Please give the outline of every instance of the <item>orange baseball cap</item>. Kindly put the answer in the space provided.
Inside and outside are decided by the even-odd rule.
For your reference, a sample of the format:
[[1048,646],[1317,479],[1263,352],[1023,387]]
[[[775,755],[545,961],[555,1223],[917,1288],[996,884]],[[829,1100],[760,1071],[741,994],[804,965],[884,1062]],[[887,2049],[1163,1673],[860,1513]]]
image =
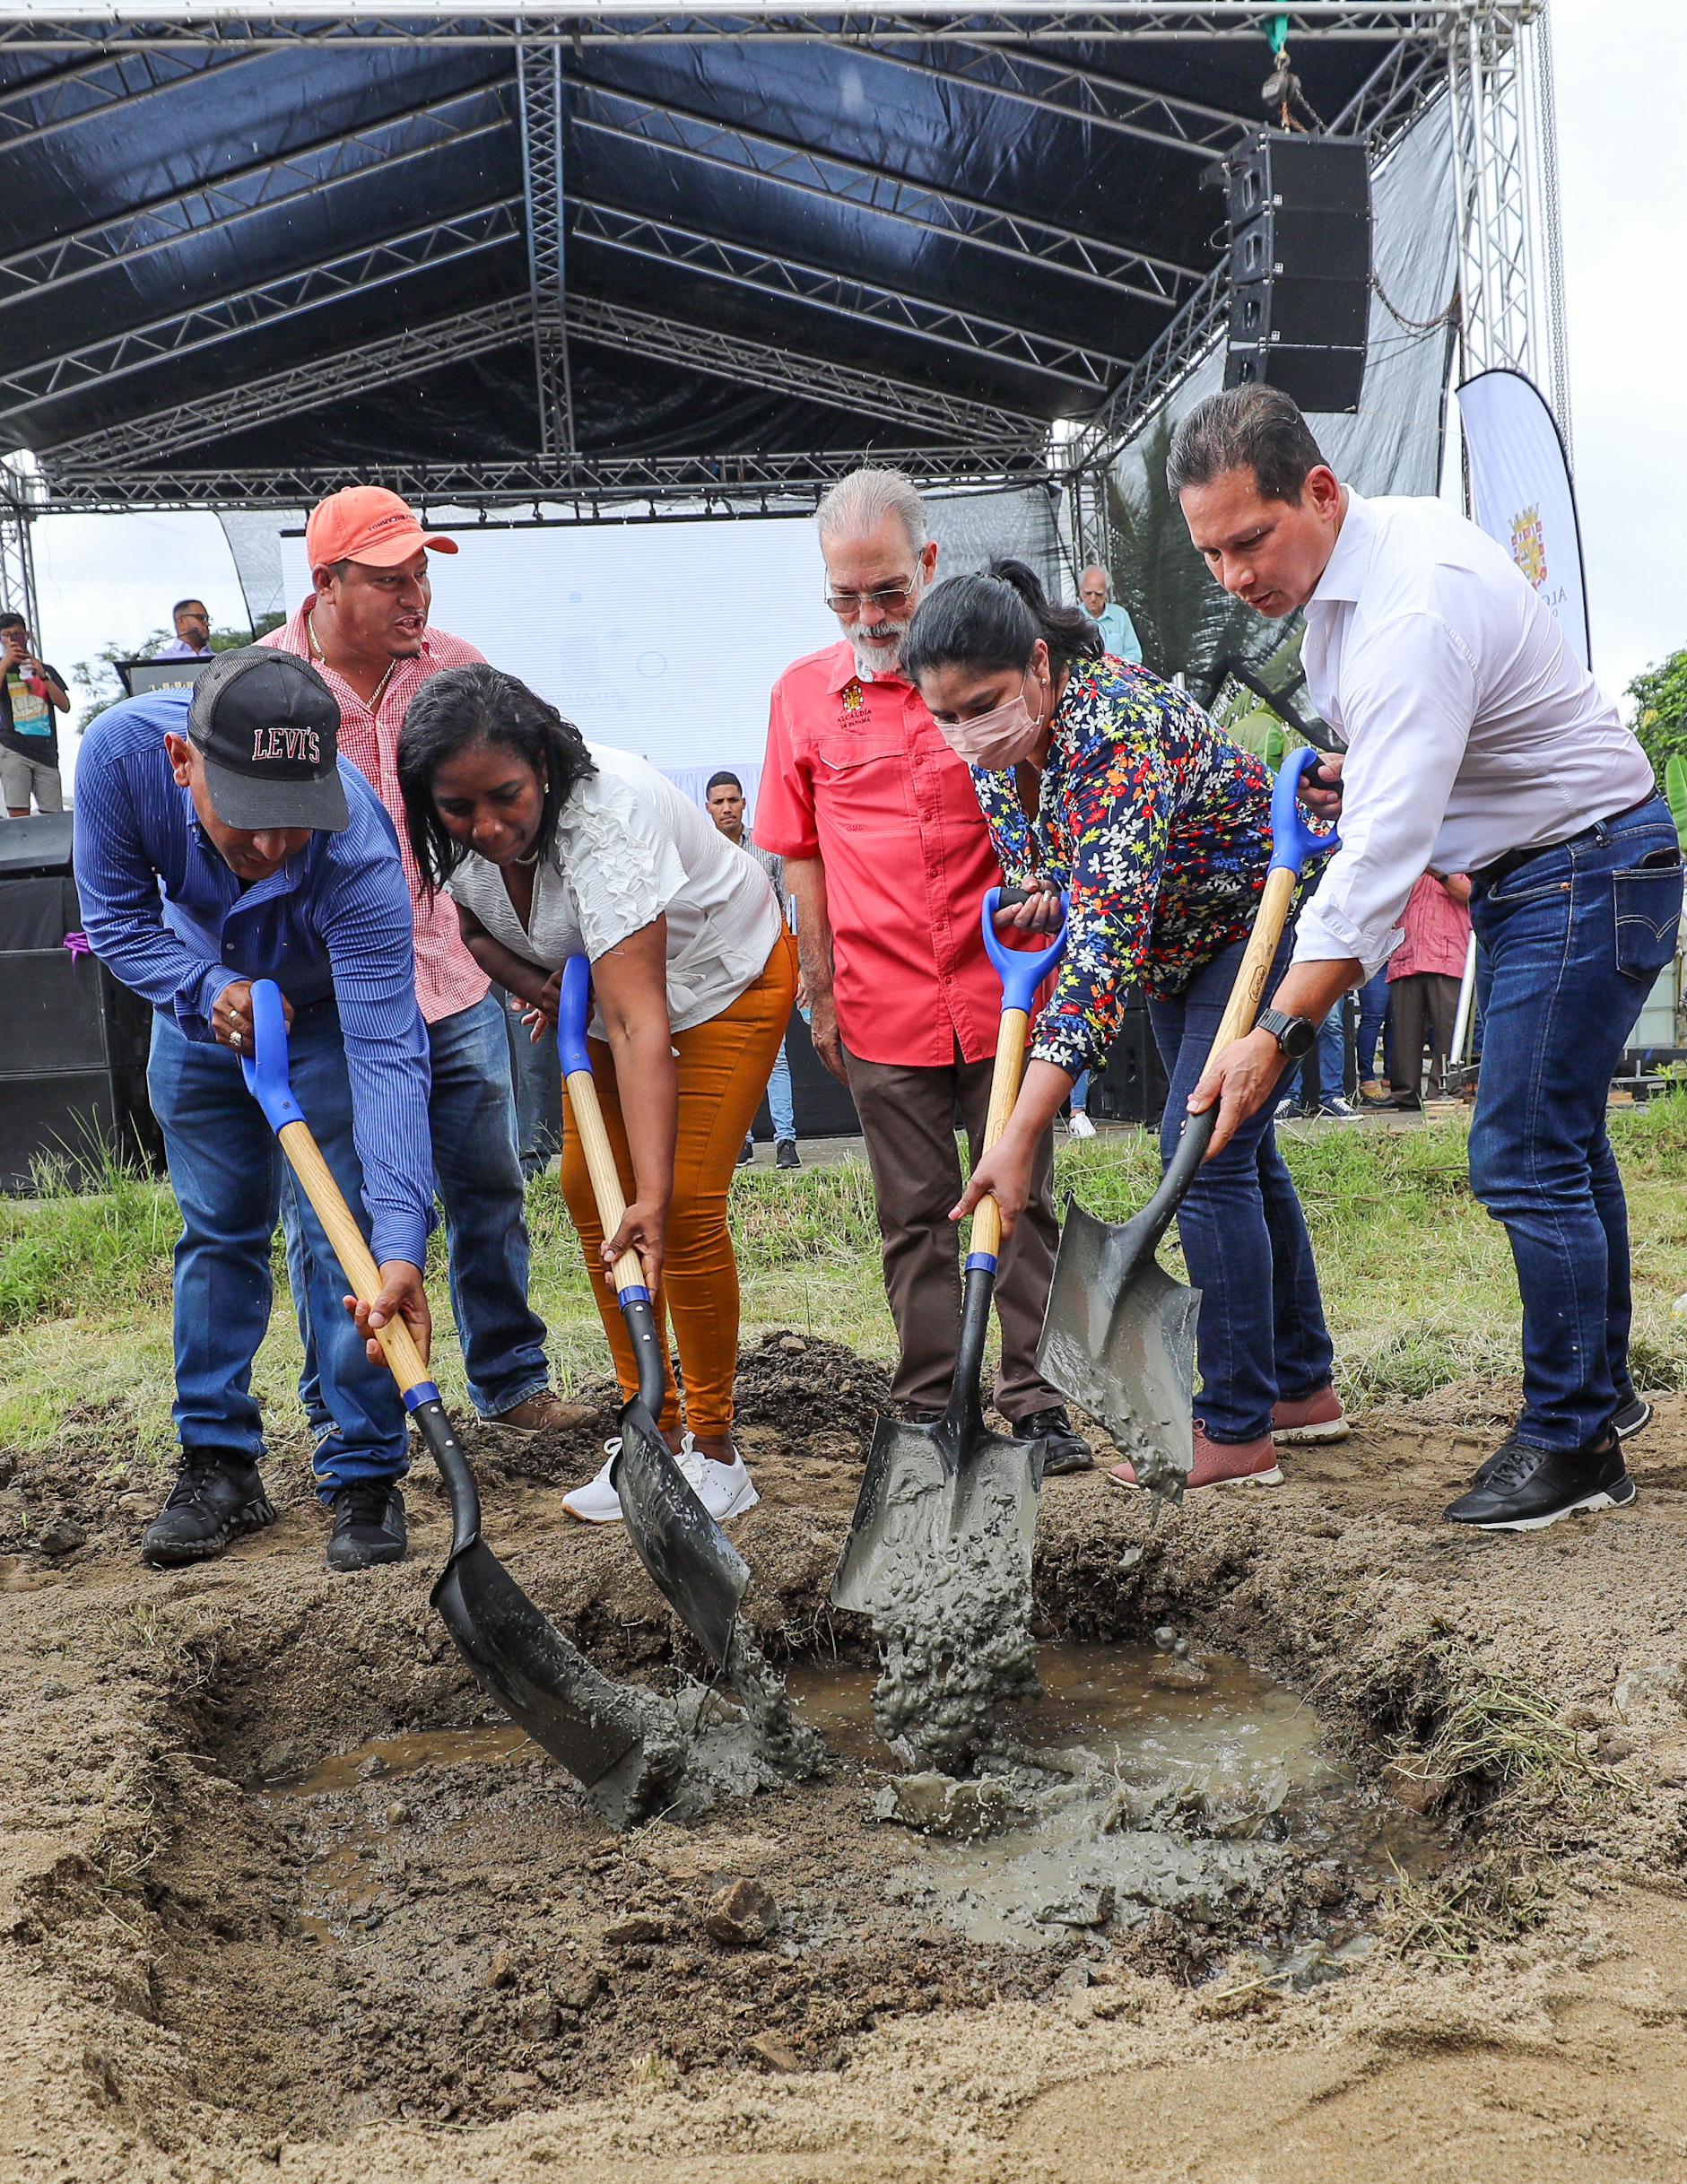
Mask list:
[[378,567],[391,567],[408,560],[420,549],[455,554],[459,548],[450,536],[427,533],[407,502],[390,490],[371,486],[352,486],[335,492],[317,504],[308,519],[305,536],[308,562],[312,569],[348,559]]

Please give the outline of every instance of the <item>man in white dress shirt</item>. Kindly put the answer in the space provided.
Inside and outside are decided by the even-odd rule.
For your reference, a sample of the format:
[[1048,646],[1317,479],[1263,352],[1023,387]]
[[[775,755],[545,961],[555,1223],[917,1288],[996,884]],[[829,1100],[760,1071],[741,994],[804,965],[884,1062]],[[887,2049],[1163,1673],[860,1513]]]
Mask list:
[[1302,657],[1313,704],[1346,744],[1336,785],[1306,792],[1309,807],[1341,819],[1342,845],[1300,918],[1292,962],[1256,1030],[1216,1056],[1189,1101],[1194,1112],[1222,1102],[1213,1149],[1274,1092],[1283,1066],[1342,993],[1371,974],[1399,942],[1398,920],[1414,879],[1429,866],[1471,874],[1471,911],[1488,975],[1483,1068],[1470,1143],[1472,1190],[1509,1231],[1523,1301],[1524,1405],[1513,1430],[1447,1516],[1487,1529],[1533,1529],[1578,1510],[1622,1506],[1635,1497],[1620,1442],[1651,1415],[1629,1379],[1630,1277],[1626,1206],[1604,1118],[1610,1081],[1654,978],[1673,956],[1683,895],[1677,834],[1644,753],[1567,643],[1551,613],[1497,543],[1434,499],[1361,499],[1326,466],[1300,412],[1280,391],[1252,386],[1208,398],[1179,427],[1167,467],[1196,547],[1222,587],[1271,619],[1307,609]]

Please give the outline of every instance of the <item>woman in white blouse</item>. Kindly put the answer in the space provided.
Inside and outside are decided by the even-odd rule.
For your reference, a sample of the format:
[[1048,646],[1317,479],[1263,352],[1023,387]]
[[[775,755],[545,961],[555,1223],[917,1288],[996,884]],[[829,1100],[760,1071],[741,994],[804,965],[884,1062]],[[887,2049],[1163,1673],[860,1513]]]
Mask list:
[[[534,1036],[552,1034],[562,963],[578,953],[592,961],[592,1061],[628,1207],[620,1230],[604,1239],[577,1134],[567,1132],[561,1166],[562,1191],[582,1242],[624,1396],[637,1392],[638,1367],[606,1273],[627,1248],[639,1250],[661,1320],[671,1314],[683,1377],[685,1428],[671,1376],[661,1423],[683,1471],[717,1519],[744,1512],[759,1497],[731,1438],[739,1319],[739,1283],[726,1214],[732,1174],[790,1015],[796,982],[795,951],[763,870],[667,779],[635,754],[593,744],[517,680],[486,665],[466,665],[430,678],[408,707],[396,756],[410,840],[426,887],[453,895],[465,944],[490,977],[530,1005]],[[622,1514],[605,1466],[563,1505],[586,1521],[615,1521]]]

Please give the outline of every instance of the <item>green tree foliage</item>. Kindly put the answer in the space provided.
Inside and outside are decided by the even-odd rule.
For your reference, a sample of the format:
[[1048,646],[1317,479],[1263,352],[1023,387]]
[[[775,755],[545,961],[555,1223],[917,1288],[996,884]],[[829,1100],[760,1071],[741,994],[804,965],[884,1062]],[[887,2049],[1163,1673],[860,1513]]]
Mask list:
[[1687,757],[1687,648],[1683,648],[1639,674],[1628,687],[1628,694],[1635,700],[1634,728],[1662,782],[1671,756]]
[[[72,669],[72,682],[88,693],[89,700],[77,723],[79,731],[126,695],[117,664],[119,660],[147,659],[157,657],[174,639],[174,631],[155,630],[138,645],[128,647],[114,642],[102,647],[90,658],[77,662]],[[243,648],[281,624],[286,617],[277,613],[262,617],[253,628],[213,628],[209,641],[213,652]]]

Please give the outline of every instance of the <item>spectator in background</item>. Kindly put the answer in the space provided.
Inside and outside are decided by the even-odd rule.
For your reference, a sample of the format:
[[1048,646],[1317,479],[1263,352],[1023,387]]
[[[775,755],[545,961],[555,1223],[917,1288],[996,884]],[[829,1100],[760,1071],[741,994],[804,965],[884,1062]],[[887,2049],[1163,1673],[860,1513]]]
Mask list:
[[21,613],[0,613],[0,789],[9,818],[28,818],[32,805],[41,814],[62,814],[64,806],[55,712],[68,712],[69,700],[62,677],[36,656],[28,627]]
[[1100,630],[1106,652],[1128,664],[1142,665],[1142,649],[1135,628],[1126,610],[1112,599],[1112,583],[1109,572],[1098,564],[1084,569],[1079,583],[1083,607]]
[[[717,831],[752,857],[766,870],[782,918],[788,918],[782,858],[757,845],[744,831],[745,797],[741,781],[734,772],[723,770],[712,774],[706,788],[706,805]],[[776,1164],[781,1169],[795,1170],[800,1167],[790,1068],[785,1043],[782,1040],[768,1083],[766,1094],[774,1132]],[[747,1133],[737,1164],[750,1164],[753,1160],[753,1136]],[[799,980],[796,1000],[799,1008],[804,1002]]]
[[[954,1123],[958,1108],[976,1153],[983,1136],[1001,1009],[1001,985],[984,948],[979,921],[983,893],[1003,876],[965,764],[951,749],[901,667],[901,645],[936,564],[937,550],[918,492],[900,472],[864,467],[832,485],[815,513],[828,599],[842,640],[796,662],[775,683],[756,825],[761,844],[784,857],[816,1056],[852,1092],[866,1144],[882,1237],[884,1281],[900,1350],[891,1393],[908,1419],[932,1422],[946,1404],[955,1372],[961,1295],[957,1231],[947,1216],[962,1189]],[[995,1301],[1003,1340],[995,1400],[1020,1440],[1045,1440],[1049,1473],[1091,1469],[1092,1455],[1035,1363],[1058,1235],[1052,1195],[1052,1130],[1042,1131],[1031,1162],[1027,1208],[1003,1251]]]
[[1444,874],[1431,868],[1414,882],[1402,920],[1404,938],[1387,964],[1393,1025],[1392,1095],[1386,1105],[1406,1112],[1422,1109],[1423,1050],[1427,1036],[1430,1052],[1430,1091],[1435,1097],[1445,1093],[1447,1066],[1471,930],[1468,905],[1472,892],[1469,878],[1462,874]]
[[[423,684],[445,669],[483,661],[475,647],[430,626],[429,551],[456,554],[456,541],[427,533],[403,499],[384,488],[347,487],[320,501],[307,521],[306,548],[314,589],[287,623],[258,641],[311,660],[340,707],[339,752],[360,770],[398,826],[401,859],[413,897],[417,996],[428,1032],[430,1067],[430,1122],[438,1191],[445,1211],[449,1255],[449,1291],[471,1396],[484,1422],[522,1436],[584,1423],[593,1414],[561,1400],[550,1388],[543,1324],[527,1305],[529,1251],[504,1006],[461,938],[454,906],[425,892],[404,829],[405,809],[396,766],[399,735],[407,704]],[[309,1358],[300,1395],[318,1431],[325,1422]],[[290,1270],[299,1248],[296,1228],[288,1231]]]
[[191,597],[179,600],[171,611],[176,635],[173,641],[164,646],[155,657],[161,658],[208,658],[213,656],[210,640],[210,619],[207,608],[202,601]]
[[1360,988],[1358,996],[1357,1072],[1361,1096],[1369,1104],[1382,1104],[1386,1100],[1381,1077],[1391,1069],[1392,1036],[1389,1025],[1389,993],[1386,964]]

